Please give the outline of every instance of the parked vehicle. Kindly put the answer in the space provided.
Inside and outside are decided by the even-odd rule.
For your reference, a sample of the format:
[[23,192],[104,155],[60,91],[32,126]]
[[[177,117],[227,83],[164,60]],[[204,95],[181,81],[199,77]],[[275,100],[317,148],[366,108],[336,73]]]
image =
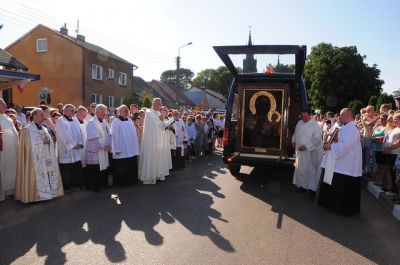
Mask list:
[[[223,142],[224,147],[223,154],[223,160],[227,165],[232,175],[238,174],[242,165],[255,166],[288,163],[293,165],[294,161],[292,157],[294,153],[291,143],[291,138],[299,118],[301,110],[307,108],[306,88],[302,77],[306,56],[306,46],[286,45],[247,45],[245,46],[215,46],[215,50],[234,77],[228,94]],[[283,73],[275,72],[269,67],[260,71],[256,65],[262,56],[271,56],[272,54],[294,56],[295,65],[293,73]],[[243,69],[236,63],[243,63]]]

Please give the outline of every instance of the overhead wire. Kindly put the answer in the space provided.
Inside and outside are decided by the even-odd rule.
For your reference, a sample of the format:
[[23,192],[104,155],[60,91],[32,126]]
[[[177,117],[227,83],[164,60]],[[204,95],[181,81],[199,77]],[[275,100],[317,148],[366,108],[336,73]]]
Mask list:
[[[108,44],[109,47],[113,47],[114,50],[123,50],[124,54],[128,54],[134,58],[138,61],[141,61],[141,64],[152,64],[160,62],[170,61],[174,60],[170,56],[162,54],[158,52],[152,51],[127,42],[118,40],[112,39],[108,36],[94,31],[85,27],[80,28],[90,33],[90,38],[98,42]],[[16,13],[14,10],[10,9],[10,5],[6,10],[4,6],[0,7],[0,15],[7,18],[6,20],[10,23],[23,27],[31,28],[36,25],[40,23],[50,25],[53,27],[57,27],[61,24],[52,16],[28,6],[18,1],[14,1],[21,6],[26,9],[24,10],[19,9],[20,13]],[[149,57],[155,59],[161,59],[159,60],[152,60],[148,61]],[[137,48],[133,51],[132,47]],[[142,51],[138,53],[137,49]]]

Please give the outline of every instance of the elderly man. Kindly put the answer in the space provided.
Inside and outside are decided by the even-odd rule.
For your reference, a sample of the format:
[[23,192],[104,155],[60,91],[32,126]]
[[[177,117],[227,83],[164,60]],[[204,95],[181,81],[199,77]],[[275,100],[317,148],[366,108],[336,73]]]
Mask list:
[[154,98],[152,104],[152,108],[147,110],[145,115],[144,124],[141,146],[141,154],[139,166],[139,176],[143,184],[155,184],[157,179],[163,179],[169,174],[169,170],[165,161],[167,158],[165,157],[164,140],[163,132],[166,125],[163,123],[164,117],[160,112],[162,102],[160,98]]
[[88,123],[86,127],[87,135],[87,140],[85,150],[85,154],[87,173],[87,182],[88,188],[98,192],[100,188],[106,188],[108,185],[108,172],[109,162],[108,153],[111,148],[111,136],[106,121],[107,107],[102,104],[98,104],[95,109],[95,116]]
[[362,173],[362,152],[359,131],[356,126],[352,110],[348,108],[341,109],[339,120],[344,125],[340,128],[337,142],[330,143],[328,142],[324,143],[325,154],[321,166],[325,170],[321,176],[321,183],[318,201],[319,206],[330,209],[345,215],[355,214],[360,212],[361,177]]
[[310,110],[305,110],[301,112],[302,119],[297,124],[292,139],[292,144],[296,152],[296,159],[293,183],[295,185],[300,189],[304,189],[308,190],[310,197],[314,197],[318,186],[320,171],[320,165],[322,157],[322,131],[317,121],[311,119]]
[[75,107],[71,104],[66,104],[63,108],[63,116],[58,119],[56,125],[56,129],[58,153],[59,165],[65,191],[68,192],[73,188],[80,188],[83,184],[82,175],[81,152],[84,146],[84,140],[78,120],[74,117],[75,111]]
[[138,182],[138,176],[137,157],[140,153],[135,125],[129,117],[128,119],[129,113],[128,107],[125,105],[121,105],[118,109],[119,116],[113,120],[111,125],[112,147],[113,158],[115,163],[114,176],[114,185],[132,186]]
[[16,191],[15,198],[25,203],[51,199],[63,195],[63,187],[53,141],[51,136],[46,128],[42,124],[45,118],[44,112],[39,108],[32,110],[32,116],[33,122],[24,128],[21,135],[18,153],[17,166]]
[[4,200],[5,196],[15,194],[16,167],[17,163],[18,137],[18,134],[11,118],[5,115],[6,108],[6,104],[3,99],[0,99],[0,174],[0,201]]

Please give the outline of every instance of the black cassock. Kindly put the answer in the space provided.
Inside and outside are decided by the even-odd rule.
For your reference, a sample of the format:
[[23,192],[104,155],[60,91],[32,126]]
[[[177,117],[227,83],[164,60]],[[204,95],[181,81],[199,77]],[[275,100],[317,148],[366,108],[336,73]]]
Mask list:
[[330,185],[324,182],[323,183],[324,172],[323,168],[320,181],[320,188],[317,202],[319,206],[329,209],[341,214],[347,215],[360,213],[360,204],[361,182],[361,177],[354,177],[342,174],[335,172],[333,175],[332,184]]

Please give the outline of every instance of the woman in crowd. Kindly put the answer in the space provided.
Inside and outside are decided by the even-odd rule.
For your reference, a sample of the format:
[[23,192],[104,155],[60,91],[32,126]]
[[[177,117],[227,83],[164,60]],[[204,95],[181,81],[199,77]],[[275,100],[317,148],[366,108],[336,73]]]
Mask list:
[[196,137],[194,141],[194,145],[195,157],[198,158],[200,157],[204,150],[203,151],[205,133],[204,130],[204,125],[202,122],[202,117],[199,113],[195,118],[195,123]]
[[217,146],[220,148],[224,147],[222,145],[223,133],[225,126],[225,117],[224,115],[220,115],[219,118],[219,123],[218,127],[219,127],[217,139]]
[[[385,163],[388,167],[388,171],[383,180],[384,190],[392,191],[396,192],[397,190],[395,185],[395,172],[394,167],[397,156],[400,152],[400,113],[388,117],[387,124],[389,128],[387,129],[385,136],[383,148]],[[389,129],[391,127],[393,129]]]
[[372,137],[373,145],[377,167],[377,184],[381,186],[383,185],[384,174],[385,175],[388,168],[384,163],[384,161],[382,153],[383,147],[383,143],[385,136],[386,129],[388,116],[387,114],[381,114],[380,117],[380,125],[375,127]]
[[22,128],[21,124],[17,121],[16,115],[13,113],[11,113],[7,115],[13,120],[13,122],[14,126],[18,133],[19,135],[20,133]]

